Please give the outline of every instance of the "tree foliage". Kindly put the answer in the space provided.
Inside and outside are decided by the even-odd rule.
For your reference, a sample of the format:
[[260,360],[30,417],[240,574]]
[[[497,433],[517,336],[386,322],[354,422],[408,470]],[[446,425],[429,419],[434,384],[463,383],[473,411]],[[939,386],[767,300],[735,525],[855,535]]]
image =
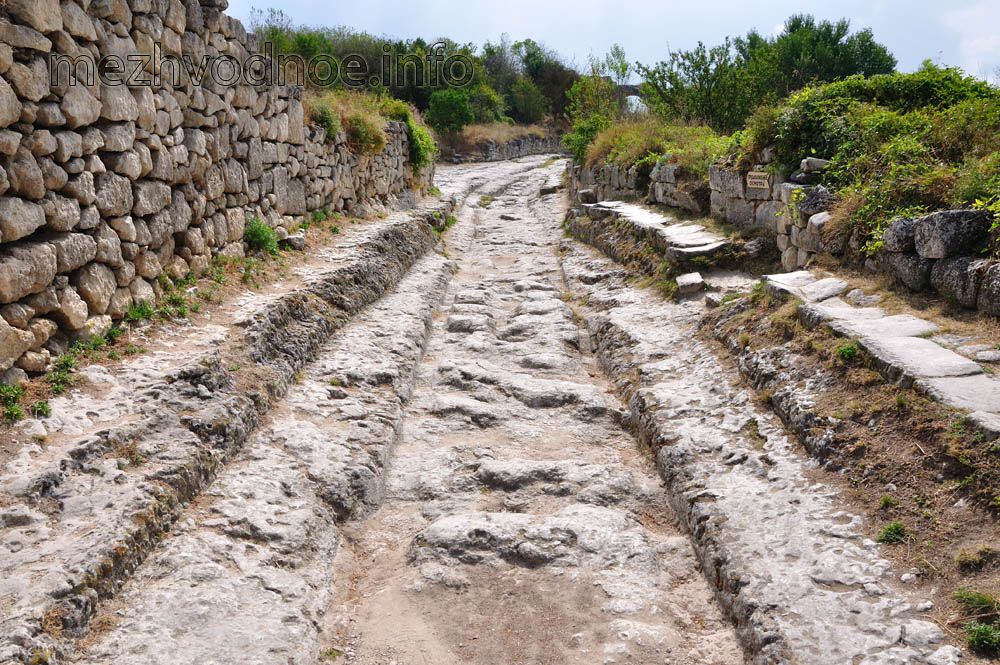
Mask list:
[[897,61],[884,46],[876,42],[870,29],[851,34],[849,21],[817,21],[810,15],[794,15],[787,21],[782,32],[774,38],[765,38],[755,31],[736,39],[728,38],[720,45],[709,47],[700,42],[692,50],[671,52],[666,60],[651,66],[636,65],[644,78],[643,95],[650,107],[665,117],[707,124],[720,131],[733,131],[741,127],[756,108],[765,104],[774,103],[808,84],[833,81],[857,74],[868,76],[891,73]]

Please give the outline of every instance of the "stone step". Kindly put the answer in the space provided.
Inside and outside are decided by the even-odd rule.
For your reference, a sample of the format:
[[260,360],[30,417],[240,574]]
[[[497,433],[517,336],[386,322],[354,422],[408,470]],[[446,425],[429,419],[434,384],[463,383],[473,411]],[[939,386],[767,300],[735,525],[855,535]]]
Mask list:
[[858,344],[874,357],[882,374],[888,379],[907,387],[911,386],[939,401],[957,409],[970,411],[969,418],[978,426],[994,434],[1000,434],[1000,380],[986,373],[981,365],[927,338],[940,330],[936,324],[909,314],[889,315],[879,307],[856,307],[840,297],[849,288],[846,282],[834,277],[818,277],[808,270],[764,276],[765,287],[773,293],[801,299],[804,303],[800,310],[800,316],[807,325],[825,325],[837,335],[857,340]]
[[680,261],[687,260],[700,256],[711,257],[727,249],[731,244],[727,239],[707,229],[701,225],[679,221],[673,218],[637,204],[618,201],[602,201],[597,203],[584,205],[584,209],[591,218],[621,220],[631,225],[639,236],[646,238],[668,258]]

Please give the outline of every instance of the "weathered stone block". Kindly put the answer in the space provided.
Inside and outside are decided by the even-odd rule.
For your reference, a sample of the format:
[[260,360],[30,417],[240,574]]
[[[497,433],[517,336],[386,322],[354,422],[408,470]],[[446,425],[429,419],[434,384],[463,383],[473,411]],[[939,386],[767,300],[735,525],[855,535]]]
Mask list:
[[975,260],[970,257],[956,257],[936,261],[931,272],[931,284],[936,291],[951,300],[964,307],[972,309],[976,308],[980,286],[984,276],[988,269],[988,263],[983,260]]
[[43,290],[56,277],[56,251],[48,244],[28,242],[0,246],[0,303],[10,303]]
[[914,236],[916,251],[922,257],[928,259],[940,259],[954,256],[978,254],[983,247],[988,237],[990,224],[990,216],[986,211],[968,210],[951,210],[938,212],[917,220]]
[[933,261],[926,259],[915,254],[905,253],[885,253],[884,259],[890,267],[896,278],[903,284],[914,291],[924,291],[929,287],[931,271],[933,267]]
[[983,312],[993,316],[1000,316],[1000,263],[995,263],[985,270],[979,290],[977,301],[978,309]]
[[45,224],[45,212],[40,205],[18,198],[5,197],[0,199],[0,242],[11,242],[26,237]]

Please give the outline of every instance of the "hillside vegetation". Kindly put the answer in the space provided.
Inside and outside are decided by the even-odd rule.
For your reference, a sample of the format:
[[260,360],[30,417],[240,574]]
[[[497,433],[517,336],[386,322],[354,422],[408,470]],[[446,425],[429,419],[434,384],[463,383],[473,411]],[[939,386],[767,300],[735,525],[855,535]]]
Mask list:
[[[830,230],[854,233],[868,255],[881,249],[883,231],[896,219],[945,208],[978,206],[1000,214],[1000,90],[957,69],[926,63],[914,73],[892,72],[895,61],[867,30],[851,35],[847,22],[817,22],[808,16],[790,18],[781,34],[769,40],[752,33],[710,49],[701,44],[691,51],[671,53],[669,59],[652,67],[635,65],[645,80],[642,87],[646,107],[637,111],[621,99],[614,81],[623,61],[614,52],[602,61],[593,61],[591,75],[581,78],[569,92],[571,128],[564,141],[579,162],[639,168],[640,183],[659,159],[667,158],[682,165],[681,176],[705,179],[709,164],[718,160],[747,169],[762,163],[787,178],[806,156],[830,160],[821,182],[838,197]],[[997,242],[983,248],[983,254],[997,253]]]

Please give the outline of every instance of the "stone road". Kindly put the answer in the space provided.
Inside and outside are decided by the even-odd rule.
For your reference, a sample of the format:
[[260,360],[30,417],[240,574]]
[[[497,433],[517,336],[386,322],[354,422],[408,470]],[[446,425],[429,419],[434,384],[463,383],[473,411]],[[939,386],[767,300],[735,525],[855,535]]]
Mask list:
[[[634,285],[620,266],[563,235],[566,200],[558,185],[564,161],[529,158],[513,162],[440,168],[438,183],[445,196],[457,197],[456,224],[383,297],[359,312],[325,342],[259,424],[120,586],[99,600],[88,630],[64,636],[52,662],[181,665],[348,663],[356,665],[642,663],[671,665],[953,663],[958,655],[892,584],[892,568],[860,534],[859,517],[841,511],[835,491],[807,481],[808,461],[708,348],[693,339],[701,302],[672,303]],[[49,516],[31,513],[32,523],[1,525],[6,546],[61,528],[66,501]],[[40,558],[31,560],[33,579],[54,579],[63,574]],[[72,502],[97,509],[110,493],[89,494],[82,484]],[[60,535],[62,549],[91,536],[80,529]],[[32,467],[35,453],[27,449],[7,471]],[[145,470],[114,470],[125,489]],[[17,553],[3,551],[0,561],[16,572]],[[752,421],[765,443],[743,436]]]

